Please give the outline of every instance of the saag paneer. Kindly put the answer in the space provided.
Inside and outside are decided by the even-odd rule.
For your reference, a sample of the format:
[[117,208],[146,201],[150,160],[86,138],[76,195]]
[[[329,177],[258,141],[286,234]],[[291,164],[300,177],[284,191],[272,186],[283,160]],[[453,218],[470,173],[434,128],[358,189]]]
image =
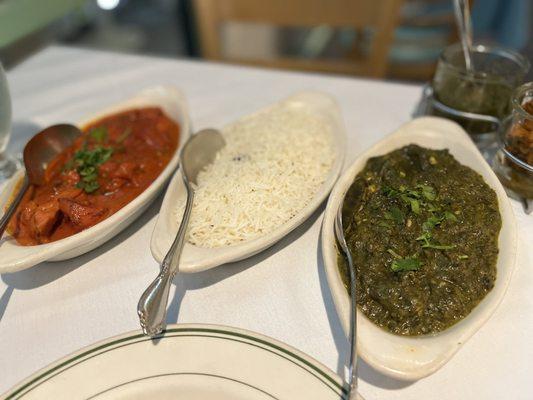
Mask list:
[[[343,206],[343,224],[348,245],[352,253],[356,270],[358,290],[357,301],[362,312],[377,325],[393,333],[401,335],[420,335],[440,332],[467,316],[494,286],[498,251],[498,238],[501,222],[496,194],[475,171],[461,164],[446,150],[432,150],[413,145],[409,145],[385,155],[369,159],[364,169],[357,175],[346,196]],[[348,270],[340,256],[339,263],[345,284],[349,288]]]

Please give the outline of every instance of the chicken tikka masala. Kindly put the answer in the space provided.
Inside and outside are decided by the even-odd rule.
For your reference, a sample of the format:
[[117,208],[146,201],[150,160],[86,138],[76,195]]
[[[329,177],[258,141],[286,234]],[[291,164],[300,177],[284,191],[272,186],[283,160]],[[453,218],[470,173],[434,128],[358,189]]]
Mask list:
[[118,211],[144,191],[158,176],[167,165],[175,153],[178,143],[180,130],[178,125],[164,114],[161,109],[151,107],[130,110],[108,116],[89,125],[83,130],[83,134],[68,148],[55,157],[47,167],[45,174],[45,184],[40,186],[31,185],[9,223],[8,232],[22,245],[35,245],[51,242],[68,237],[94,225]]

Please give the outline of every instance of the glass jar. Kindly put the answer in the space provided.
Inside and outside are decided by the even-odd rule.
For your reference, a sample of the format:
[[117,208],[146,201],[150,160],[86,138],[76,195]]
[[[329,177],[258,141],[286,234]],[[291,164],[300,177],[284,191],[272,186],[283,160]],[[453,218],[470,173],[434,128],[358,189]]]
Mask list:
[[[452,116],[475,140],[480,139],[477,135],[492,134],[494,140],[494,133],[498,130],[499,124],[510,112],[509,102],[514,89],[522,83],[525,75],[529,69],[530,65],[527,59],[514,51],[502,48],[479,45],[473,46],[472,57],[474,72],[470,72],[466,69],[463,51],[459,43],[446,48],[440,55],[432,85],[435,99],[451,109],[472,114],[466,117]],[[450,114],[444,115],[439,110],[435,110],[435,114],[450,118]]]
[[519,87],[514,93],[511,100],[512,113],[504,122],[500,134],[500,149],[496,155],[493,165],[495,172],[502,183],[512,195],[524,199],[533,200],[533,81]]

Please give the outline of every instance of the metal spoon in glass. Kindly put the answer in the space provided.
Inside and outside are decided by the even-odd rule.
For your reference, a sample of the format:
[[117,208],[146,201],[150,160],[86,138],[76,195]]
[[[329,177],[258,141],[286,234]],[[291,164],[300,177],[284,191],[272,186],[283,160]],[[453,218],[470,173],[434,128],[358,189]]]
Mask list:
[[24,164],[26,172],[21,186],[17,194],[7,210],[0,220],[0,237],[2,236],[7,226],[10,219],[24,195],[30,185],[42,185],[45,181],[45,172],[49,162],[66,148],[70,146],[82,133],[78,127],[68,124],[59,124],[48,127],[41,131],[31,138],[24,148],[23,155]]
[[225,146],[225,141],[220,132],[214,129],[205,129],[192,136],[185,144],[180,155],[180,170],[187,193],[187,199],[183,217],[179,229],[173,242],[161,265],[159,274],[142,295],[139,301],[137,310],[143,332],[147,335],[154,336],[162,332],[166,321],[166,312],[170,287],[174,277],[179,270],[179,262],[185,239],[188,223],[192,208],[194,196],[194,188],[191,184],[196,185],[197,174],[215,160],[217,152]]
[[454,0],[454,12],[457,25],[465,59],[465,64],[467,72],[470,74],[474,74],[474,64],[472,54],[472,25],[470,13],[469,0]]
[[347,399],[354,400],[358,398],[357,393],[357,326],[356,309],[357,305],[356,300],[356,286],[355,271],[352,257],[347,245],[342,224],[342,201],[337,212],[334,223],[334,229],[336,238],[347,262],[350,275],[350,295],[351,299],[350,328],[350,355],[347,381],[348,385],[348,395]]

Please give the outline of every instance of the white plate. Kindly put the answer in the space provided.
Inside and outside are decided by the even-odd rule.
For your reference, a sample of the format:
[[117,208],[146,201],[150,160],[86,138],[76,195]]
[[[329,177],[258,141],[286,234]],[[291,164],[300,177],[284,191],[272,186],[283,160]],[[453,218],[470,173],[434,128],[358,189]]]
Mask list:
[[6,400],[16,399],[29,400],[35,399],[74,400],[78,399],[117,400],[145,399],[202,400],[210,399],[225,400],[270,400],[274,399],[299,400],[338,400],[343,398],[342,382],[338,376],[321,364],[295,349],[265,336],[243,330],[213,325],[170,325],[162,336],[153,341],[136,331],[112,338],[81,350],[58,361],[34,374],[2,396]]
[[[305,107],[323,118],[331,125],[332,129],[334,148],[336,154],[334,163],[325,181],[308,205],[286,223],[269,234],[260,237],[237,245],[215,248],[202,248],[186,242],[183,251],[180,262],[180,272],[190,273],[205,270],[226,263],[243,259],[253,255],[269,247],[282,238],[308,218],[326,198],[338,177],[342,168],[345,150],[346,134],[340,109],[333,98],[323,93],[306,91],[298,93],[280,102],[291,107]],[[175,216],[175,208],[185,196],[185,189],[180,174],[175,174],[168,187],[151,239],[151,251],[156,260],[161,263],[171,244],[179,228],[179,224]]]
[[[13,272],[31,267],[43,261],[55,261],[69,259],[87,252],[99,246],[117,234],[131,223],[145,210],[160,191],[166,181],[177,167],[179,150],[190,135],[190,125],[187,106],[183,94],[173,87],[159,86],[144,90],[134,97],[126,101],[107,108],[99,113],[81,121],[78,125],[82,127],[105,116],[129,109],[141,107],[154,106],[161,107],[169,118],[177,122],[180,127],[180,135],[178,148],[167,166],[149,187],[124,207],[108,218],[88,229],[67,238],[46,244],[31,246],[24,246],[18,245],[15,239],[6,234],[0,241],[0,273]],[[8,182],[0,196],[0,209],[4,208],[10,197],[14,187],[24,173],[21,171]]]
[[332,192],[326,208],[322,230],[322,249],[327,278],[333,297],[335,305],[345,332],[348,332],[350,305],[350,300],[341,278],[337,265],[334,231],[334,219],[340,203],[355,177],[364,167],[368,158],[384,154],[412,143],[432,149],[449,149],[450,153],[460,162],[481,174],[485,181],[497,194],[502,221],[502,226],[499,238],[499,254],[497,264],[497,277],[494,288],[466,318],[450,328],[436,335],[417,337],[407,337],[391,334],[375,325],[358,310],[358,336],[359,354],[367,362],[382,373],[399,379],[410,380],[420,379],[433,373],[445,364],[460,348],[488,319],[502,300],[515,267],[517,241],[515,220],[510,203],[499,181],[466,133],[460,126],[448,120],[432,117],[423,117],[411,121],[360,156],[339,180]]

